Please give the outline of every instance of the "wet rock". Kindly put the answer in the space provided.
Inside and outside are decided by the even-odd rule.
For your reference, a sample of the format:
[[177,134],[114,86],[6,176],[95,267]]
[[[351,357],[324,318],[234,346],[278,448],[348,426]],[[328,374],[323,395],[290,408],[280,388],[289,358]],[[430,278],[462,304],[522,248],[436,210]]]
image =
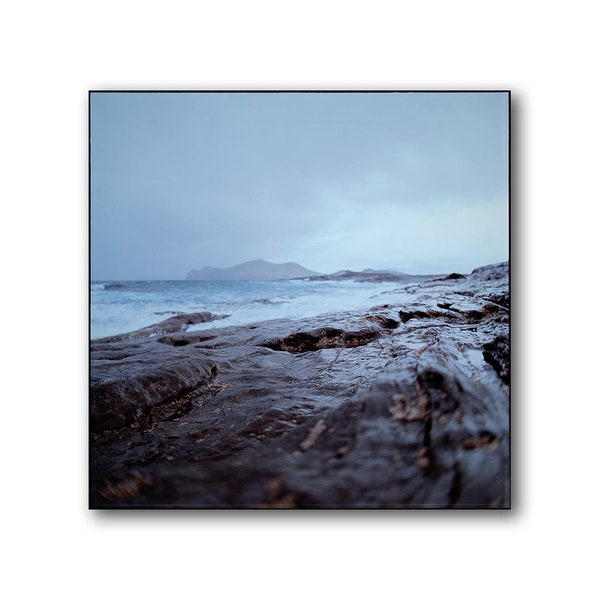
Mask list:
[[145,353],[124,353],[117,359],[113,357],[106,361],[106,350],[92,353],[94,362],[90,382],[90,429],[94,432],[122,427],[149,418],[152,408],[178,399],[211,382],[217,374],[217,366],[215,362],[204,357],[168,355],[149,346]]
[[325,348],[344,348],[354,347],[368,343],[381,336],[382,334],[381,328],[377,327],[366,328],[356,331],[347,331],[331,327],[324,327],[308,331],[300,331],[280,339],[275,339],[267,341],[263,345],[274,350],[281,350],[289,352],[302,352],[313,351]]
[[410,311],[400,310],[399,312],[399,316],[402,322],[405,323],[411,319],[423,319],[443,315],[443,314],[438,311],[434,311],[428,310],[427,311],[421,310],[414,310]]
[[382,283],[383,282],[395,282],[404,283],[429,280],[434,278],[436,275],[412,275],[391,271],[380,271],[371,269],[367,269],[359,272],[348,270],[339,271],[332,274],[307,277],[306,279],[316,281],[344,281],[348,280],[360,282]]
[[207,322],[228,317],[230,315],[215,315],[209,312],[202,312],[198,313],[181,313],[160,322],[132,332],[92,340],[96,343],[106,343],[148,338],[152,336],[170,333],[185,331],[189,325]]
[[506,336],[502,335],[497,337],[492,341],[483,345],[484,350],[483,354],[484,360],[492,366],[504,383],[508,384],[510,380],[510,350],[509,341]]
[[371,321],[372,321],[378,324],[385,329],[395,329],[399,326],[400,322],[395,318],[388,315],[383,315],[378,314],[366,317]]
[[389,292],[371,311],[330,314],[298,321],[274,320],[248,326],[215,328],[196,332],[173,331],[154,336],[91,343],[91,506],[96,507],[212,507],[309,508],[332,507],[394,508],[509,507],[510,503],[509,454],[509,328],[508,264],[478,268],[470,275],[454,280],[426,280]]

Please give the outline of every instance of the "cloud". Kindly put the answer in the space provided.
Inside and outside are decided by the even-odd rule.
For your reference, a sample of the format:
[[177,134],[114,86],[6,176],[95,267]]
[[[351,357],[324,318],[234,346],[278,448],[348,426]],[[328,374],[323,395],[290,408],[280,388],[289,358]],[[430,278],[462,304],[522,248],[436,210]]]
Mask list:
[[336,189],[330,188],[322,192],[328,197],[322,202],[318,226],[304,240],[303,253],[311,256],[317,269],[327,271],[343,268],[391,268],[413,273],[428,272],[469,271],[484,264],[506,260],[508,256],[508,204],[506,196],[474,202],[470,199],[453,198],[442,194],[423,201],[393,197],[390,190],[375,178],[369,183],[346,191],[343,185]]
[[343,268],[398,266],[407,271],[461,269],[472,260],[505,259],[507,242],[507,96],[494,94],[189,94],[94,94],[92,105],[92,277],[97,279],[180,278],[190,269],[205,266],[227,266],[257,257],[276,262],[296,261],[321,272]]

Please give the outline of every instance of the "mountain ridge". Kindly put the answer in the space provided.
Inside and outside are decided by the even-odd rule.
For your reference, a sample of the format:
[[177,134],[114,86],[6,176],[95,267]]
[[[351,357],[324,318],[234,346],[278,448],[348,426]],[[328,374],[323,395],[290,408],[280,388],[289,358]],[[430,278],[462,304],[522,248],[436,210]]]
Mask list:
[[300,278],[321,275],[318,272],[307,269],[295,262],[277,263],[272,263],[262,259],[258,259],[238,264],[231,267],[225,268],[210,267],[206,266],[201,269],[194,269],[188,272],[185,280],[216,281],[257,280],[266,280],[289,279]]

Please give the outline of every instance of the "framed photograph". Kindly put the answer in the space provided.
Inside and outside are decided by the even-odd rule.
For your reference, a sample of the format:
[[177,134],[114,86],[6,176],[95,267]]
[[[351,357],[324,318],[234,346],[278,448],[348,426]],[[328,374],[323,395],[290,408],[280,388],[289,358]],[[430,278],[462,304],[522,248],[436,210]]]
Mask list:
[[511,505],[510,380],[510,91],[97,91],[89,92],[90,316],[89,445],[89,506],[94,509],[509,509]]

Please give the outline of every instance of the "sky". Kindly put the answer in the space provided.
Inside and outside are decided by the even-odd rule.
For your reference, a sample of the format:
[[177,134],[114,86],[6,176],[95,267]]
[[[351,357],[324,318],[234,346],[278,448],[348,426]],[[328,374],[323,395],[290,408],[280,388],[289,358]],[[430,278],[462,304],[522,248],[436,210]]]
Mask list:
[[294,262],[326,274],[342,269],[392,269],[414,274],[469,272],[478,266],[508,260],[508,93],[398,93],[126,93],[92,92],[90,113],[91,165],[91,280],[183,279],[190,270],[206,266],[225,267],[258,258],[277,263]]

